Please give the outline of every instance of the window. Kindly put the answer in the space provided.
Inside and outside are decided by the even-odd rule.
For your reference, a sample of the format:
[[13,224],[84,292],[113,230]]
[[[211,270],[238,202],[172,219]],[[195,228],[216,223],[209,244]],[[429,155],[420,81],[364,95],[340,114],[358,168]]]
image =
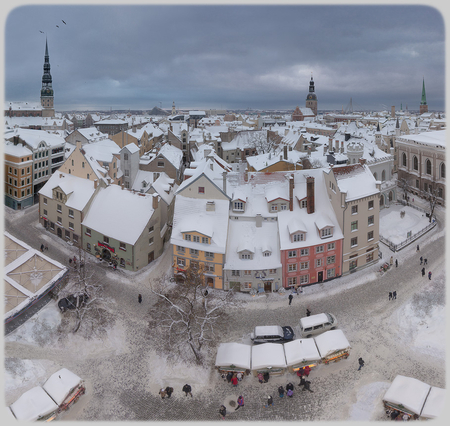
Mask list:
[[355,237],[351,239],[351,247],[357,246],[357,237]]
[[357,214],[358,212],[358,205],[353,205],[351,208],[351,212],[352,216],[353,214]]
[[323,265],[323,260],[321,257],[320,259],[316,259],[315,262],[315,266],[316,268],[324,266]]
[[149,233],[154,231],[154,226],[150,226],[149,229],[148,233],[149,231]]
[[367,235],[368,241],[370,241],[374,239],[374,233],[373,231],[369,231]]
[[354,232],[352,231],[357,231],[358,229],[358,221],[355,221],[351,222],[351,231]]
[[234,202],[234,205],[233,210],[236,211],[244,211],[243,202]]
[[413,169],[417,171],[418,169],[418,159],[415,155],[413,158]]
[[72,158],[71,163],[71,165],[74,166],[74,161]]
[[202,243],[205,244],[209,244],[209,238],[207,237],[202,237]]
[[205,252],[205,256],[208,258],[213,259],[214,257],[214,253],[212,252]]
[[47,210],[44,209],[43,212],[44,215],[47,216]]
[[215,269],[214,264],[208,263],[203,264],[205,265],[205,272],[213,272],[214,274]]
[[54,230],[54,223],[50,221],[49,224],[50,222],[50,229],[53,230]]
[[177,251],[180,251],[178,252],[184,253],[185,251],[185,247],[179,246],[177,246]]
[[263,254],[264,257],[270,257],[271,256],[271,252],[269,251],[265,251]]
[[370,210],[374,208],[374,202],[375,201],[371,200],[369,201],[368,202],[368,209]]
[[69,217],[73,218],[74,216],[74,211],[71,209],[69,209],[68,213]]
[[330,268],[332,269],[328,269],[327,272],[327,279],[330,278],[336,277],[335,276],[335,268]]
[[297,256],[297,252],[296,250],[292,250],[288,252],[288,256],[289,258],[293,258]]
[[336,256],[332,255],[334,256],[328,256],[327,259],[327,265],[334,264],[335,262]]
[[190,249],[190,254],[193,255],[198,256],[199,252],[197,249]]
[[187,266],[186,265],[186,260],[183,258],[181,258],[177,257],[177,265],[183,267]]
[[269,274],[274,275],[272,274],[276,274],[277,270],[278,269],[269,269]]
[[309,269],[309,262],[300,262],[300,269],[303,270]]
[[85,168],[85,162],[82,162],[82,168]]
[[426,161],[426,174],[431,175],[432,173],[432,167],[431,162],[428,158]]
[[242,253],[240,258],[243,259],[251,259],[251,255],[250,254]]
[[240,276],[240,271],[238,270],[232,270],[231,273],[232,276]]
[[62,218],[58,216],[57,218],[57,222],[58,224],[62,224]]
[[124,170],[124,175],[125,177],[129,177],[130,175],[129,170],[127,169]]
[[402,156],[402,166],[405,167],[407,166],[407,157],[405,153],[403,153]]
[[308,256],[309,254],[309,248],[304,248],[306,249],[301,249],[300,252],[300,256]]
[[280,210],[281,210],[284,211],[282,210],[287,210],[287,205],[285,204],[281,204],[280,206]]
[[335,249],[335,243],[333,242],[334,243],[329,243],[327,246],[327,250],[330,251]]
[[303,208],[307,208],[307,200],[305,199],[300,201],[302,202],[300,204],[302,209]]
[[357,268],[357,256],[356,254],[351,256],[350,257],[349,270],[351,271]]
[[105,236],[103,236],[103,242],[107,244],[109,244],[109,237]]
[[315,248],[316,253],[323,253],[324,249],[324,246],[322,245],[320,246],[316,246],[316,250]]
[[47,198],[44,197],[43,200],[43,204],[47,205]]
[[288,286],[295,286],[297,283],[297,277],[292,277],[288,278]]
[[154,242],[154,237],[150,237],[149,240],[149,245],[152,245]]
[[304,239],[304,233],[297,233],[299,234],[294,234],[293,236],[293,240],[294,242],[303,241]]
[[374,225],[374,215],[372,215],[368,217],[368,226]]
[[272,204],[271,207],[271,211],[274,212],[278,211],[278,205],[276,204]]
[[89,173],[88,175],[87,173],[87,179],[91,178],[90,177]]
[[244,282],[243,284],[243,288],[246,289],[251,289],[252,283],[250,282]]
[[419,180],[416,180],[415,183],[417,190],[419,187]]
[[86,248],[87,251],[90,252],[91,252],[91,244],[89,243],[87,243]]
[[440,176],[441,178],[445,178],[445,165],[443,162],[440,167]]
[[195,235],[192,236],[192,241],[195,242],[200,242],[200,237]]
[[366,263],[368,263],[372,261],[373,261],[374,255],[373,250],[375,249],[371,248],[367,250],[366,251]]
[[251,270],[244,270],[244,275],[248,275],[246,276],[251,275]]
[[126,243],[120,242],[119,245],[119,249],[126,251]]
[[128,161],[128,153],[124,153],[124,160],[127,161]]
[[326,228],[325,228],[321,230],[321,237],[323,238],[332,236],[332,228],[330,227]]
[[204,194],[205,192],[205,187],[198,187],[198,193],[200,193]]
[[185,240],[187,241],[191,241],[191,235],[190,234],[186,234],[185,236]]
[[288,267],[288,272],[298,271],[297,270],[297,264],[295,263],[291,264],[289,264]]
[[158,161],[157,164],[158,167],[164,167],[164,161]]
[[91,229],[87,228],[86,227],[85,233],[87,236],[91,236]]
[[300,279],[300,284],[307,284],[309,281],[309,275],[302,275],[298,278]]
[[73,230],[74,228],[74,223],[70,222],[69,223],[69,229]]
[[70,231],[69,230],[65,230],[65,237],[66,239],[70,239]]
[[61,213],[62,211],[62,206],[59,204],[57,204],[57,212]]

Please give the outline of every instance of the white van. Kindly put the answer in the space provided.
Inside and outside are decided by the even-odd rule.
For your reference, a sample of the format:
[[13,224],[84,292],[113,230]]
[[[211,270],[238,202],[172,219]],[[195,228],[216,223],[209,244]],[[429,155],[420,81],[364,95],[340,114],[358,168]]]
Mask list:
[[319,314],[313,315],[306,317],[300,318],[300,327],[301,335],[308,338],[314,335],[319,334],[326,331],[335,329],[337,325],[337,321],[336,317],[332,314],[328,313],[323,313]]

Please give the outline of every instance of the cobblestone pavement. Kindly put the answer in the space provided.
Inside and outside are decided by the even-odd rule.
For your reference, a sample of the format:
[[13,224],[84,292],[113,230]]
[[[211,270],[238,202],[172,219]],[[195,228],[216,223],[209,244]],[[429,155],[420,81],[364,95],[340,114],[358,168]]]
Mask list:
[[[220,333],[224,341],[248,341],[248,335],[256,325],[265,324],[296,325],[309,306],[313,313],[330,312],[336,314],[339,324],[353,347],[349,359],[333,364],[320,366],[310,374],[312,393],[301,391],[296,376],[288,374],[270,379],[267,384],[259,384],[256,378],[248,376],[235,388],[223,381],[214,369],[209,368],[209,385],[192,384],[194,397],[185,397],[181,391],[182,383],[175,384],[167,383],[175,388],[172,398],[163,400],[159,397],[155,377],[158,373],[150,369],[152,354],[159,350],[156,331],[148,333],[148,308],[155,301],[149,288],[155,275],[170,268],[171,258],[169,249],[155,263],[154,272],[146,275],[145,270],[133,275],[106,269],[100,264],[93,264],[96,276],[103,278],[105,296],[114,300],[116,321],[123,329],[126,342],[118,352],[105,347],[105,351],[92,356],[80,350],[80,356],[61,349],[49,349],[43,344],[39,346],[13,342],[5,343],[5,359],[40,359],[49,360],[74,371],[86,380],[87,392],[65,416],[65,420],[219,420],[218,408],[233,396],[244,395],[246,405],[237,411],[227,413],[226,421],[255,420],[347,420],[349,401],[356,402],[359,389],[374,382],[391,382],[397,374],[414,377],[435,386],[445,387],[443,362],[412,348],[407,336],[402,336],[395,327],[394,313],[398,307],[414,298],[418,310],[424,310],[431,304],[445,304],[444,281],[431,282],[421,277],[414,245],[394,255],[399,261],[399,267],[373,279],[377,266],[352,274],[354,279],[367,277],[368,282],[342,291],[335,282],[329,288],[327,283],[306,288],[303,294],[295,297],[292,306],[288,306],[287,295],[277,295],[249,297],[244,306],[233,310],[226,325]],[[34,206],[29,212],[16,214],[6,212],[6,230],[38,249],[43,238],[50,243],[48,255],[65,264],[74,249],[42,229],[37,222],[37,210]],[[441,211],[438,226],[419,241],[422,255],[427,258],[435,279],[445,276],[444,254],[445,240],[443,233],[445,211]],[[291,380],[295,385],[294,397],[279,399],[276,391],[280,383],[284,386]],[[357,360],[361,355],[367,364],[361,371],[357,371]],[[274,397],[274,407],[265,408],[264,404],[269,394]],[[388,292],[394,290],[398,292],[397,301],[388,301]],[[385,258],[391,255],[387,248],[380,244]],[[144,295],[142,306],[137,303],[137,293]],[[425,286],[431,290],[426,294],[417,292]],[[385,418],[380,402],[380,421]]]

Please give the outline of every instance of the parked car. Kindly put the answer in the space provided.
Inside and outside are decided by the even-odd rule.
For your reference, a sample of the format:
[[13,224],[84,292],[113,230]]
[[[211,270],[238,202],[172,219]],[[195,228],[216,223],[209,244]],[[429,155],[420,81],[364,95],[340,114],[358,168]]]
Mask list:
[[337,321],[336,317],[332,314],[328,313],[323,313],[304,317],[300,319],[300,329],[302,337],[306,337],[308,338],[326,331],[335,329],[337,325]]
[[284,343],[288,341],[293,340],[294,336],[294,332],[291,326],[257,326],[251,334],[251,339],[255,344],[264,343]]
[[73,294],[59,300],[58,305],[59,309],[63,312],[64,312],[68,309],[73,310],[84,305],[87,301],[89,297],[87,293],[81,293],[79,294]]

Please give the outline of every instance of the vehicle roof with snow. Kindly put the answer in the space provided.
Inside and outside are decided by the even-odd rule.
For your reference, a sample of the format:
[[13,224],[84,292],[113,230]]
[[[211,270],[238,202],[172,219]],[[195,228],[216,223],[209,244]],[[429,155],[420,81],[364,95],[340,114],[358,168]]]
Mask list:
[[384,401],[397,405],[397,406],[402,405],[407,410],[415,414],[420,415],[430,389],[430,385],[420,381],[418,379],[397,375],[389,388],[386,392],[383,398]]
[[317,314],[306,317],[301,318],[300,321],[301,326],[304,328],[312,327],[318,324],[322,324],[330,321],[329,320],[328,316],[324,313],[320,313],[322,314]]
[[446,389],[443,389],[432,386],[421,412],[421,417],[430,418],[436,418],[444,412]]
[[333,330],[327,331],[320,335],[314,338],[317,347],[322,358],[324,358],[338,351],[346,350],[351,348],[349,343],[342,330]]
[[246,369],[250,369],[251,365],[251,347],[252,346],[233,342],[228,343],[221,343],[218,349],[215,364],[215,366],[220,367],[229,366],[233,365],[240,368]]
[[65,368],[63,368],[51,375],[42,387],[51,397],[58,405],[61,405],[68,395],[70,394],[71,390],[81,383],[81,378],[72,372]]
[[318,350],[313,338],[307,339],[297,339],[287,343],[284,343],[284,349],[287,366],[291,366],[296,364],[300,362],[307,361],[319,360],[321,358]]
[[264,343],[256,346],[252,346],[252,369],[254,370],[262,368],[269,368],[267,367],[278,368],[280,367],[285,368],[286,366],[286,362],[285,358],[283,345],[275,343]]
[[22,394],[10,407],[13,413],[18,420],[29,421],[34,421],[58,409],[58,406],[45,391],[42,387],[37,386]]
[[280,334],[282,337],[283,333],[283,330],[281,326],[278,326],[275,325],[271,326],[256,326],[254,330],[254,332],[255,336],[276,335]]

